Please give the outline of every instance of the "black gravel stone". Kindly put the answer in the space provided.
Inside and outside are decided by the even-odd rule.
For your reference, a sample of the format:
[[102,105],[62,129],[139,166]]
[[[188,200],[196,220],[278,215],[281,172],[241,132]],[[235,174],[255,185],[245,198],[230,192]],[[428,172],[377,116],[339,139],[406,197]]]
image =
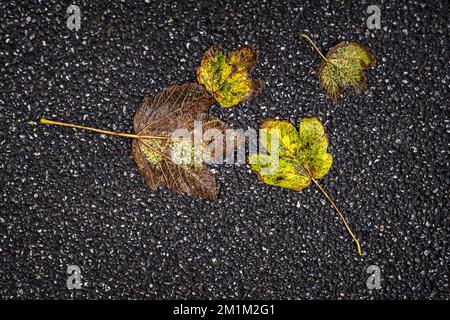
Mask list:
[[[382,29],[368,30],[366,8],[373,2],[323,1],[116,1],[77,1],[83,18],[80,31],[66,28],[66,10],[72,1],[2,1],[0,8],[0,298],[125,298],[386,299],[449,299],[449,220],[448,1],[380,1]],[[253,75],[265,83],[265,90],[252,101],[227,110],[216,105],[210,111],[237,128],[256,127],[261,119],[277,117],[297,123],[306,115],[316,115],[325,123],[335,160],[331,170],[321,183],[345,214],[361,242],[363,257],[356,256],[355,247],[332,208],[314,185],[299,193],[263,185],[246,166],[223,165],[215,168],[219,187],[219,201],[211,202],[169,192],[163,188],[154,192],[147,188],[130,155],[130,140],[57,127],[31,125],[40,116],[112,130],[131,132],[133,114],[144,95],[154,94],[170,84],[193,81],[202,54],[212,43],[220,43],[231,49],[243,44],[256,44],[260,57]],[[315,72],[321,59],[299,35],[300,31],[310,34],[324,51],[338,40],[356,40],[368,46],[378,61],[368,74],[369,90],[365,95],[349,95],[335,106],[321,92]],[[82,273],[82,290],[67,290],[67,265],[79,265]],[[372,264],[381,267],[381,290],[368,290],[366,268]]]

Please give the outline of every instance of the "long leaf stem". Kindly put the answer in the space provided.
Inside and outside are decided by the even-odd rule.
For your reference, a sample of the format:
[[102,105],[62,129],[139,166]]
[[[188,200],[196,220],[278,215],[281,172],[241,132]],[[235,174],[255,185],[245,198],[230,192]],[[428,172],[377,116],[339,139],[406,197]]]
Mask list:
[[331,204],[338,214],[340,218],[343,222],[348,232],[352,238],[355,242],[357,247],[358,254],[361,256],[362,254],[359,242],[358,240],[350,228],[348,224],[343,215],[334,202],[331,198],[317,181],[313,178],[310,179],[316,184],[316,185],[319,189],[324,195]]
[[91,131],[104,134],[129,138],[140,139],[161,139],[166,140],[171,138],[168,137],[158,136],[142,135],[132,134],[105,130],[89,127],[75,124],[56,121],[49,120],[44,118],[41,118],[39,122],[42,124],[51,125],[56,125],[60,126],[69,127],[85,130]]
[[323,59],[327,62],[329,62],[329,61],[322,53],[318,48],[316,45],[308,35],[302,33],[301,36],[307,40],[313,47]]

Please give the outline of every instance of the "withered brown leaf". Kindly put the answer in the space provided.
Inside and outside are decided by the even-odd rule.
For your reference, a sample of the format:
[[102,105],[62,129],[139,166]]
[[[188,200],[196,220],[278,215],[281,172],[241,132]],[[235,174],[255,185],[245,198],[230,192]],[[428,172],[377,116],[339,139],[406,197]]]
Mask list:
[[[155,138],[142,138],[134,139],[132,144],[133,156],[139,170],[148,186],[152,189],[156,189],[160,184],[175,192],[187,193],[200,198],[213,199],[217,198],[217,189],[215,177],[203,163],[194,162],[182,163],[173,161],[172,156],[175,149],[181,147],[185,150],[192,150],[192,154],[195,154],[193,139],[172,140],[172,132],[177,129],[186,129],[192,137],[195,121],[201,121],[204,130],[215,128],[223,132],[225,128],[225,124],[219,120],[210,116],[205,113],[206,109],[213,104],[214,98],[201,85],[193,83],[170,86],[155,96],[145,98],[134,117],[134,132],[141,137],[155,136]],[[206,145],[209,141],[203,141]]]

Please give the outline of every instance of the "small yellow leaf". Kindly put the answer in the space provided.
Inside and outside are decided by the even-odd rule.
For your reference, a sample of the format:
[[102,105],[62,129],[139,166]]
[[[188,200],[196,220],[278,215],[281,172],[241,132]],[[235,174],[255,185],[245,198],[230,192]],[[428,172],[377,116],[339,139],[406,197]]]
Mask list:
[[202,84],[214,97],[221,106],[227,108],[248,100],[260,92],[263,86],[260,81],[250,78],[250,74],[256,63],[257,54],[255,48],[251,46],[244,46],[237,50],[228,53],[219,45],[214,45],[206,51],[202,59],[201,64],[196,73],[198,83]]

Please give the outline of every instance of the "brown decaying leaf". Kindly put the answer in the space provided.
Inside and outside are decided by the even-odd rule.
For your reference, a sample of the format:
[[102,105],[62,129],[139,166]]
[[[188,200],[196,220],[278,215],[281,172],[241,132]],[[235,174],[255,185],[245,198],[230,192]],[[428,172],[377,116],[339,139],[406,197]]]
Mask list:
[[167,138],[158,140],[134,139],[132,145],[134,159],[145,181],[150,188],[156,189],[161,183],[174,192],[187,193],[200,198],[215,199],[217,195],[216,181],[214,175],[202,164],[196,164],[189,166],[174,163],[171,159],[171,149],[173,142],[170,138],[174,129],[186,129],[192,133],[194,126],[194,121],[202,121],[204,130],[211,128],[215,128],[225,131],[225,124],[219,120],[211,117],[204,113],[209,106],[213,104],[214,99],[201,85],[193,83],[169,86],[154,97],[145,98],[134,117],[134,130],[138,136],[158,136]]

